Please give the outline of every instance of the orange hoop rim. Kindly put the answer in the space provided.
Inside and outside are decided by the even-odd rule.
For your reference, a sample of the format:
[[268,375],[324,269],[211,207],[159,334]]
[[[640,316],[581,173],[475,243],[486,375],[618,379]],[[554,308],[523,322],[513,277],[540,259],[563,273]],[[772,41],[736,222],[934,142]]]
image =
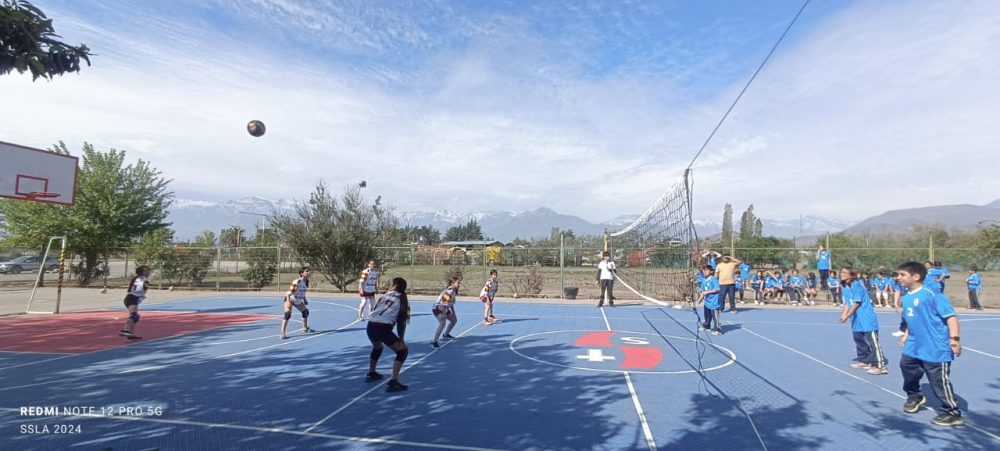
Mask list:
[[59,193],[47,192],[28,192],[30,193],[24,194],[25,198],[29,200],[44,199],[48,199],[60,197]]

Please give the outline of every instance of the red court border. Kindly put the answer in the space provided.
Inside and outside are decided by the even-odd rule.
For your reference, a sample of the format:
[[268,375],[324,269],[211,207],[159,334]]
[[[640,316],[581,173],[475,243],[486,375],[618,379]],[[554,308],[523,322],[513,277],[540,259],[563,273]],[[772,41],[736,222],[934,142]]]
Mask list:
[[41,316],[17,317],[0,320],[0,351],[77,354],[114,348],[143,342],[147,340],[172,337],[226,327],[247,324],[273,318],[273,315],[153,311],[141,311],[141,320],[135,329],[143,340],[128,340],[117,335],[127,317],[127,312],[123,310],[101,310]]

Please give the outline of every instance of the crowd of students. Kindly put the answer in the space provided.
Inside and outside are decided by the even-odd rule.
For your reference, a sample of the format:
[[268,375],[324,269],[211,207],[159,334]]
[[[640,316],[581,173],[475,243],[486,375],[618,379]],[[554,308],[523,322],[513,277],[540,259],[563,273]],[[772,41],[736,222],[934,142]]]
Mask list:
[[[820,295],[824,294],[827,302],[837,305],[844,304],[842,280],[838,273],[831,273],[829,269],[829,253],[821,246],[818,256],[818,270],[801,273],[797,269],[753,270],[750,261],[742,261],[730,256],[711,251],[703,255],[705,264],[719,281],[723,308],[728,298],[732,311],[737,313],[736,304],[752,303],[759,305],[777,303],[792,305],[816,305]],[[899,308],[899,295],[905,291],[900,284],[898,271],[890,271],[882,267],[876,270],[858,270],[856,278],[877,308]],[[977,266],[969,267],[969,275],[966,280],[970,309],[982,310],[981,296],[982,282]],[[927,276],[930,283],[939,284],[943,293],[951,277],[951,272],[938,261],[925,261],[924,265],[928,272]],[[696,275],[696,283],[699,287],[705,278],[700,268]],[[825,257],[827,267],[821,269]],[[735,270],[727,269],[728,265],[735,266]]]
[[[900,328],[891,335],[898,337],[902,350],[899,366],[904,380],[903,388],[907,396],[902,411],[915,414],[927,401],[921,390],[920,382],[925,375],[940,404],[932,423],[942,426],[959,426],[965,424],[950,379],[951,362],[962,353],[959,334],[959,322],[951,302],[944,292],[950,273],[938,262],[905,262],[888,274],[883,268],[871,274],[845,266],[834,275],[828,275],[830,266],[826,267],[826,280],[821,280],[811,271],[804,279],[796,269],[788,273],[776,271],[770,274],[760,271],[748,279],[740,276],[750,273],[749,264],[730,256],[711,253],[704,255],[707,264],[698,273],[700,300],[705,307],[701,328],[715,335],[722,335],[721,317],[727,295],[736,297],[726,285],[736,288],[743,303],[743,293],[748,287],[754,292],[756,304],[772,299],[782,299],[791,304],[806,303],[813,306],[819,291],[830,292],[833,303],[842,305],[839,323],[850,322],[856,356],[850,366],[876,376],[888,374],[888,360],[880,343],[877,307],[893,307],[901,313]],[[974,265],[966,281],[971,309],[982,310],[979,299],[982,281]],[[730,303],[730,311],[737,314],[735,303]],[[829,252],[825,254],[826,261],[829,266]]]

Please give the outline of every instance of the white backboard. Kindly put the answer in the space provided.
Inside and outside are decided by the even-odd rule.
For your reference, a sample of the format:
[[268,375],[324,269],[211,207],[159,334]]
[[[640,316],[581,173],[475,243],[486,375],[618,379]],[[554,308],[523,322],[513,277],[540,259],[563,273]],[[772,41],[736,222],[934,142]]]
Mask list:
[[75,201],[75,193],[78,162],[78,157],[63,155],[0,141],[0,197],[17,199],[64,205],[73,205]]

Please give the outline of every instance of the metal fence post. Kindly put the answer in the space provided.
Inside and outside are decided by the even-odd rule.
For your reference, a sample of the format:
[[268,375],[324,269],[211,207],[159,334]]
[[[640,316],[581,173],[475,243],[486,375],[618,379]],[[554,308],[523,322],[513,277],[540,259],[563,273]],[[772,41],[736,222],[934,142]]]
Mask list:
[[276,258],[277,256],[276,264],[276,287],[277,291],[281,292],[281,284],[280,280],[281,270],[281,248],[280,243],[276,245]]
[[560,263],[560,293],[559,297],[564,299],[565,295],[565,240],[564,233],[560,231],[559,265]]
[[222,251],[221,242],[217,249],[217,266],[216,287],[216,291],[221,291],[221,273]]

